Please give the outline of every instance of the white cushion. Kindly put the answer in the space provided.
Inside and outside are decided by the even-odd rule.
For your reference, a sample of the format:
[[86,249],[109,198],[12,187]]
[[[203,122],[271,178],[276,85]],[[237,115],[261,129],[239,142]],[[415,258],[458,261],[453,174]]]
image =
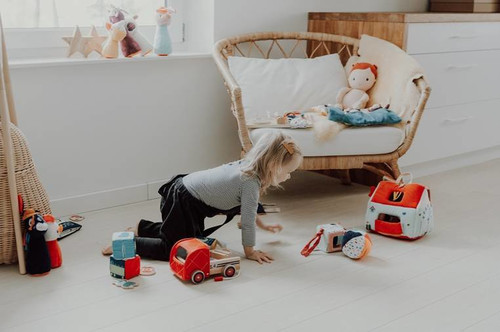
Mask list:
[[349,127],[342,130],[333,138],[324,142],[319,142],[316,140],[312,129],[288,129],[260,128],[251,130],[250,135],[252,142],[257,142],[259,138],[270,131],[276,130],[280,130],[295,139],[301,150],[304,156],[329,156],[352,155],[366,155],[390,153],[397,149],[402,143],[405,137],[404,131],[395,126],[373,126],[369,127]]
[[310,107],[325,104],[335,104],[337,92],[342,88],[347,86],[347,80],[344,69],[337,54],[333,54],[310,59],[285,58],[279,59],[268,59],[237,57],[228,57],[229,68],[233,76],[241,88],[243,105],[247,122],[264,118],[275,113],[282,114],[289,111],[306,109]]

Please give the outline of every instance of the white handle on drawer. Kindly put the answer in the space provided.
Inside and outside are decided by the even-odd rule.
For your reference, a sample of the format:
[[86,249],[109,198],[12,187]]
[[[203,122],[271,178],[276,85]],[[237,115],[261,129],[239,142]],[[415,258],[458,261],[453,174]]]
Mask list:
[[471,39],[476,38],[480,36],[479,34],[472,34],[468,35],[453,35],[448,38],[452,39]]
[[456,69],[459,70],[464,69],[468,69],[473,68],[478,66],[478,64],[470,64],[466,65],[449,65],[447,68],[447,69],[452,70]]
[[447,124],[445,123],[451,124],[464,122],[473,118],[472,116],[465,116],[463,117],[451,119],[449,119],[451,118],[445,119],[444,118],[443,123]]

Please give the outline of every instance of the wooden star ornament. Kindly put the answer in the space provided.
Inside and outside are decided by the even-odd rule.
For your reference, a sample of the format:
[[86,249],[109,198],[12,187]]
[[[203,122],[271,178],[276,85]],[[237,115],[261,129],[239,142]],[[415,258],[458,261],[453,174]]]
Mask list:
[[84,57],[87,57],[92,51],[87,46],[89,39],[89,37],[83,37],[78,26],[76,26],[72,37],[62,37],[62,38],[69,46],[67,54],[67,57],[69,57],[73,55],[73,54],[77,52],[81,53]]
[[102,55],[102,46],[103,42],[108,38],[105,36],[99,36],[99,35],[95,26],[92,26],[91,29],[90,34],[90,38],[87,46],[93,51],[95,51],[100,54]]

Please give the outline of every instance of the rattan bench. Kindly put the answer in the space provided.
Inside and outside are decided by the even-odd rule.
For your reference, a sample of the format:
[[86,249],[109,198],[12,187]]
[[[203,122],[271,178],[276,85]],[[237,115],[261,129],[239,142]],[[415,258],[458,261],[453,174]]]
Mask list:
[[[238,125],[238,132],[242,148],[242,154],[246,153],[252,146],[248,127],[243,106],[241,89],[229,69],[227,60],[229,56],[257,57],[266,59],[280,57],[287,58],[300,56],[298,57],[312,58],[316,56],[325,54],[338,53],[344,64],[351,55],[356,55],[359,47],[359,39],[336,35],[321,33],[299,32],[263,32],[237,36],[218,41],[214,46],[213,57],[223,77],[231,102],[231,108]],[[420,96],[418,103],[406,125],[404,141],[397,149],[389,153],[379,154],[305,157],[300,169],[316,171],[364,169],[381,176],[386,176],[396,179],[400,174],[398,159],[406,153],[411,145],[431,90],[423,78],[413,81],[418,89]],[[341,173],[342,183],[350,183],[349,171]],[[288,49],[283,46],[287,43]]]

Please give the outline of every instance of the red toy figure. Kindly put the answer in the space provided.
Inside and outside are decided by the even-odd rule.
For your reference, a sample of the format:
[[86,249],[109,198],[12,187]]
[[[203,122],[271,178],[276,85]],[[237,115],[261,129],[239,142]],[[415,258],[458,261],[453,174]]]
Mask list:
[[47,246],[50,258],[51,264],[52,269],[60,267],[62,264],[62,253],[59,245],[57,239],[60,232],[59,227],[55,221],[54,216],[48,214],[43,216],[43,218],[47,224],[48,228],[44,236]]

